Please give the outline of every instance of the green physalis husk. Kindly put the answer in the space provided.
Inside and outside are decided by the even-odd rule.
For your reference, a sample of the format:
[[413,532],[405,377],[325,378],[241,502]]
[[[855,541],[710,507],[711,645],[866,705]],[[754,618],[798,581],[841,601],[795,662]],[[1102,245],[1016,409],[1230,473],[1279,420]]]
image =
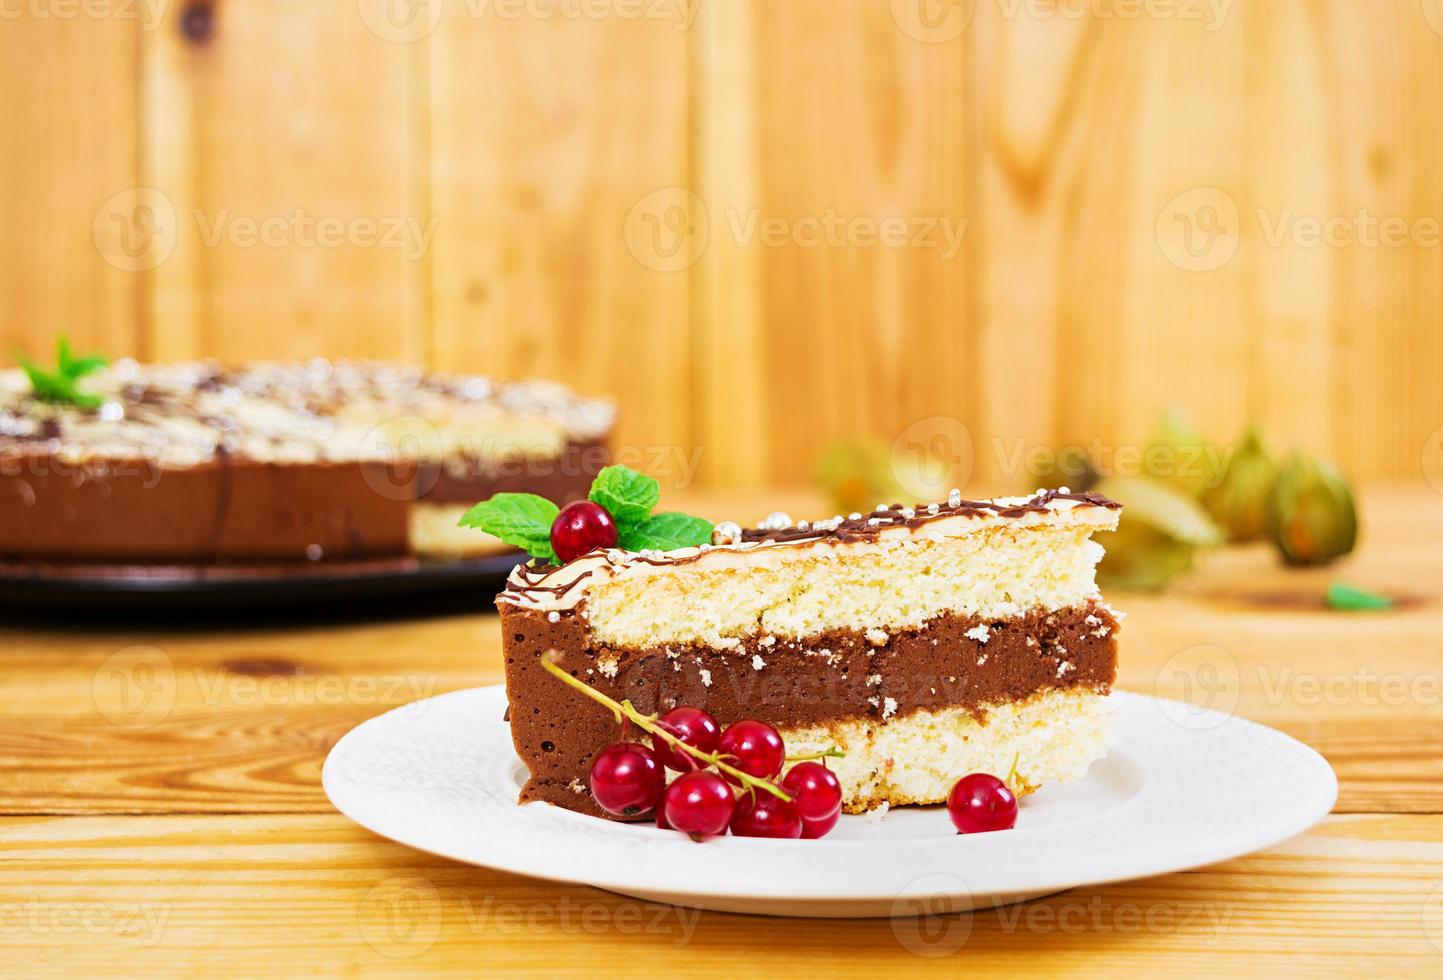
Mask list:
[[1268,501],[1266,520],[1267,532],[1287,564],[1300,566],[1325,564],[1354,550],[1357,533],[1357,514],[1350,488],[1345,478],[1330,465],[1299,452],[1294,452],[1280,469]]

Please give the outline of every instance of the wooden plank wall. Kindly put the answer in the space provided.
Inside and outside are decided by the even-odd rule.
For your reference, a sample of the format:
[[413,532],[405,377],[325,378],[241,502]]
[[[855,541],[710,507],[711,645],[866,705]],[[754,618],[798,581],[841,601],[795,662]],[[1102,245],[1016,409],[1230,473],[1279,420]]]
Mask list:
[[[1180,406],[1218,438],[1257,418],[1281,437],[1333,455],[1357,476],[1419,477],[1426,440],[1443,421],[1443,3],[1426,0],[1191,0],[1143,4],[1093,0],[366,0],[179,0],[170,4],[28,5],[0,18],[0,343],[42,351],[62,329],[82,345],[149,358],[370,355],[508,375],[545,374],[622,400],[625,444],[645,448],[676,483],[699,448],[702,479],[718,485],[806,479],[817,445],[845,436],[970,438],[974,488],[1006,483],[1017,448],[1071,443],[1131,446],[1145,438],[1164,403]],[[1333,241],[1316,242],[1312,222],[1330,220]]]

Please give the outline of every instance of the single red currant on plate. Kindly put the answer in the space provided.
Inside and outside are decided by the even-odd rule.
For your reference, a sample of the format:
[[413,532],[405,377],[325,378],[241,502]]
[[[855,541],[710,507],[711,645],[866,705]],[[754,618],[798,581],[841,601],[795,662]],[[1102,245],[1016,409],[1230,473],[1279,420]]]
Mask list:
[[660,799],[664,784],[664,771],[648,746],[623,741],[603,749],[596,757],[592,765],[589,780],[592,797],[601,808],[612,815],[624,817],[640,817],[650,812]]
[[697,771],[684,774],[672,782],[665,790],[661,809],[666,823],[671,829],[690,834],[716,835],[725,833],[732,820],[735,804],[732,788],[716,773],[708,771]]
[[1018,809],[1016,798],[1007,783],[995,776],[985,773],[973,773],[962,778],[954,786],[947,799],[947,807],[951,820],[959,833],[967,834],[1009,829],[1015,825]]
[[791,796],[802,823],[801,837],[807,839],[819,838],[830,832],[839,820],[842,802],[842,788],[835,774],[822,763],[814,761],[804,761],[796,764],[790,769],[780,786]]
[[802,836],[803,824],[795,805],[762,790],[755,790],[741,796],[737,801],[730,824],[731,834],[741,837],[780,838],[793,839]]
[[[671,709],[659,718],[657,723],[686,744],[708,754],[715,752],[719,743],[720,729],[714,718],[706,712],[694,707],[682,706]],[[675,749],[661,737],[653,735],[652,744],[654,753],[661,764],[671,770],[684,773],[703,768],[704,763],[680,749]]]
[[550,537],[552,548],[561,562],[569,562],[595,549],[615,547],[618,540],[618,531],[612,516],[603,507],[589,500],[571,502],[561,509],[551,526]]
[[[733,767],[759,779],[770,780],[780,772],[785,760],[785,745],[779,733],[772,726],[756,720],[743,720],[730,725],[721,735],[718,748],[721,753]],[[735,778],[723,773],[728,780],[735,783]]]

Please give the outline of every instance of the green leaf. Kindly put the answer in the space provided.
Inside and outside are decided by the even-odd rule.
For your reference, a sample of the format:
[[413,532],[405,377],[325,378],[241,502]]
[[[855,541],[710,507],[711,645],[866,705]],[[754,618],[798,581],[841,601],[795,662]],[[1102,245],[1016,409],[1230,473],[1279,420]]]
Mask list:
[[1326,595],[1326,603],[1332,609],[1344,611],[1373,611],[1391,608],[1395,601],[1389,597],[1337,582],[1329,584]]
[[58,342],[57,360],[60,374],[64,377],[74,380],[96,371],[106,366],[108,362],[105,357],[98,355],[92,355],[76,358],[72,355],[68,339],[62,335]]
[[106,365],[106,359],[97,355],[92,355],[77,359],[72,355],[68,339],[62,336],[57,343],[57,369],[53,371],[46,370],[17,352],[16,357],[28,376],[34,397],[42,401],[60,404],[71,404],[90,409],[98,408],[104,403],[101,397],[80,391],[76,385],[77,379]]
[[659,484],[653,478],[618,464],[605,467],[595,478],[589,494],[589,499],[606,509],[614,520],[623,539],[643,523],[659,500],[660,494]]
[[559,564],[550,542],[550,529],[559,512],[557,505],[543,497],[526,493],[500,493],[471,507],[458,522],[460,526],[477,528],[527,552],[533,557]]
[[629,532],[620,534],[619,545],[629,551],[653,550],[668,551],[710,543],[714,524],[706,520],[677,512],[668,512],[653,515]]

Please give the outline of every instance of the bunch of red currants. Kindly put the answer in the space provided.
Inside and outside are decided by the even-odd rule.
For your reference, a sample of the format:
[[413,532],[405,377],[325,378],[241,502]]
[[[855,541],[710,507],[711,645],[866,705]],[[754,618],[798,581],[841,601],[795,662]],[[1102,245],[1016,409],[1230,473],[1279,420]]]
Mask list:
[[[592,765],[589,788],[597,804],[612,815],[635,818],[655,811],[657,826],[695,835],[720,835],[729,831],[736,836],[776,838],[821,838],[836,825],[841,811],[842,789],[835,775],[821,762],[806,760],[795,762],[779,782],[775,781],[787,761],[784,740],[773,726],[754,720],[741,720],[721,730],[712,715],[693,707],[676,707],[660,717],[656,724],[698,754],[693,754],[654,734],[650,746],[637,742],[620,742],[600,751]],[[723,769],[713,771],[710,760],[718,760],[751,778],[744,780]],[[667,768],[681,774],[668,785],[665,778]],[[743,786],[740,796],[732,787]]]
[[[775,782],[787,760],[783,738],[773,726],[754,720],[739,721],[721,730],[713,717],[702,709],[686,706],[672,709],[656,721],[657,726],[687,747],[682,748],[654,733],[650,745],[629,741],[608,746],[596,756],[590,772],[590,790],[599,807],[616,816],[638,818],[654,812],[657,826],[697,836],[721,835],[729,830],[734,836],[815,839],[826,835],[839,822],[843,792],[836,776],[822,761],[796,761],[779,782]],[[973,773],[957,781],[947,800],[948,815],[960,834],[1009,829],[1016,824],[1017,800],[1006,782],[989,773]],[[746,781],[711,764],[723,760],[725,765],[747,775]],[[665,770],[681,774],[668,785]],[[735,785],[744,787],[740,796],[734,792]]]

